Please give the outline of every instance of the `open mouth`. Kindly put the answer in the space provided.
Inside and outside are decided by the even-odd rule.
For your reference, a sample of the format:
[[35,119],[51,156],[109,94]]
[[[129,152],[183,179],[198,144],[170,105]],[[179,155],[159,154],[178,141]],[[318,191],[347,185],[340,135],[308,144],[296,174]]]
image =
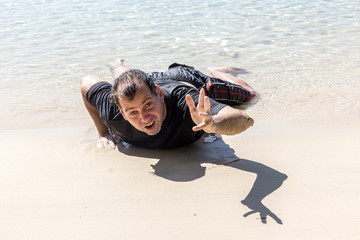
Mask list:
[[152,129],[154,126],[155,125],[155,121],[154,121],[148,125],[147,125],[144,127],[148,130],[152,130]]

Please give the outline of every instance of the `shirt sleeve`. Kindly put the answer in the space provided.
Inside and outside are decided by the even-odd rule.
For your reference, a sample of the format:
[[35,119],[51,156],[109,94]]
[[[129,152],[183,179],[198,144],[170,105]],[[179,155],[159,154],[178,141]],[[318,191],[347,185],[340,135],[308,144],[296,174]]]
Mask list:
[[91,86],[86,95],[86,98],[91,105],[95,107],[100,117],[104,123],[108,126],[108,120],[111,120],[111,117],[115,114],[114,110],[116,110],[114,104],[111,103],[109,99],[110,99],[110,94],[111,86],[112,85],[107,82],[98,82]]

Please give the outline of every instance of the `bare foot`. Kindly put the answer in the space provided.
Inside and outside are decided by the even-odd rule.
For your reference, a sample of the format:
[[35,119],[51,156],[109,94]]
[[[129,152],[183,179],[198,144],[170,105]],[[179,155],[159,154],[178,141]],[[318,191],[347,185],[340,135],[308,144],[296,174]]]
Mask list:
[[125,60],[121,58],[117,59],[116,59],[114,63],[113,62],[114,67],[120,66],[123,67],[124,66],[124,62]]
[[120,58],[113,63],[112,64],[108,64],[108,66],[111,70],[113,73],[114,78],[117,78],[123,73],[130,70],[132,68],[125,67],[124,64],[124,59]]

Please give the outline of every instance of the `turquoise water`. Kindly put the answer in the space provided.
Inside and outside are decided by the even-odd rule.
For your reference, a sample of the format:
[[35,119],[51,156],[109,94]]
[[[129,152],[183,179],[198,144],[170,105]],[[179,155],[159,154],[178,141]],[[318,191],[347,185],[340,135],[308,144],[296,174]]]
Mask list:
[[89,118],[83,107],[79,89],[79,79],[86,74],[96,74],[108,81],[112,80],[107,64],[119,57],[124,58],[128,66],[149,71],[162,71],[173,62],[187,63],[205,72],[207,66],[233,66],[245,68],[249,73],[239,75],[261,93],[262,99],[247,111],[256,119],[279,120],[294,124],[298,121],[319,125],[323,120],[344,121],[353,126],[360,126],[360,1],[269,1],[214,1],[210,0],[186,1],[155,0],[143,1],[118,1],[112,0],[103,2],[92,0],[75,1],[71,0],[59,1],[34,0],[13,2],[1,0],[0,17],[0,129],[76,126],[84,124]]

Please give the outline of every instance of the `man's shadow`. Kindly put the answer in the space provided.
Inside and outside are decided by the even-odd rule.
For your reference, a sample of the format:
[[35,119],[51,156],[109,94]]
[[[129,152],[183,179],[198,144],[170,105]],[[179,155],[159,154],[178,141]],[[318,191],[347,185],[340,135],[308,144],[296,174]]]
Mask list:
[[251,210],[243,215],[245,217],[255,213],[259,213],[262,223],[267,223],[267,216],[273,218],[278,224],[282,224],[282,220],[262,203],[262,200],[280,187],[287,178],[286,175],[278,171],[263,164],[249,160],[240,158],[236,156],[234,150],[221,139],[211,143],[204,143],[203,139],[179,149],[155,150],[151,150],[139,148],[133,146],[127,147],[119,147],[120,152],[127,155],[143,157],[144,158],[154,158],[159,160],[156,164],[152,166],[155,175],[171,181],[182,182],[191,181],[203,177],[206,172],[206,167],[202,166],[203,163],[209,163],[219,165],[224,165],[245,171],[255,173],[257,177],[249,193],[241,202]]

